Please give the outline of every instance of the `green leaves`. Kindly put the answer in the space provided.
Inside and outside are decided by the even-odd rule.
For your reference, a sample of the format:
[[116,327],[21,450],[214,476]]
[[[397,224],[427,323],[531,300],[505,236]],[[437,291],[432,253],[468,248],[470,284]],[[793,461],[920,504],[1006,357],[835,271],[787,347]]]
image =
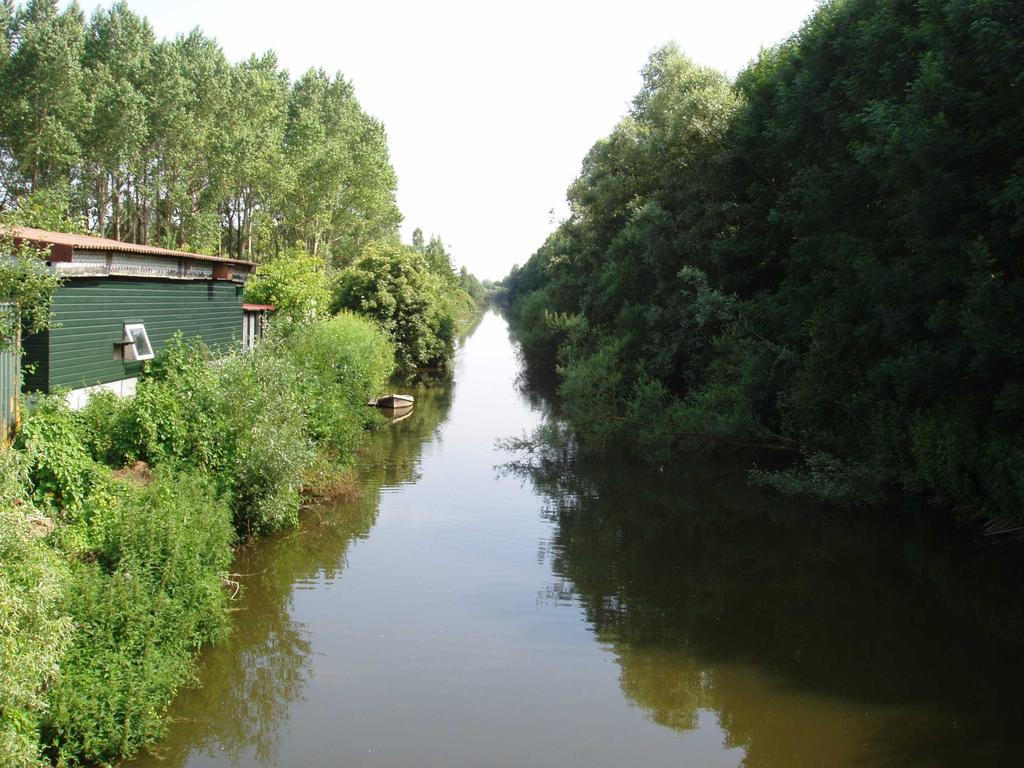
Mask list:
[[[348,309],[376,320],[394,341],[399,370],[408,372],[416,368],[446,365],[452,353],[459,317],[459,303],[464,300],[468,305],[469,312],[473,313],[473,301],[454,283],[454,275],[448,265],[441,275],[434,271],[426,255],[415,248],[392,241],[369,246],[363,255],[339,273],[334,300],[335,309]],[[441,263],[435,252],[434,268]]]
[[14,768],[33,768],[44,764],[39,753],[38,731],[40,718],[46,715],[46,688],[56,677],[60,658],[70,639],[71,624],[60,609],[65,593],[66,568],[33,528],[32,519],[39,516],[31,501],[27,465],[21,453],[0,448],[0,684],[0,761]]
[[308,251],[337,266],[350,261],[370,242],[396,236],[400,217],[395,200],[396,184],[383,126],[361,109],[348,80],[312,69],[293,83],[272,52],[230,65],[217,43],[196,30],[171,40],[156,41],[150,25],[121,2],[95,12],[87,25],[75,5],[60,13],[55,0],[40,0],[18,9],[5,0],[0,8],[0,185],[0,208],[20,207],[25,195],[56,187],[73,190],[66,213],[86,221],[90,232],[123,240],[259,260],[276,255],[287,245],[300,240]]
[[80,10],[73,4],[61,14],[55,0],[34,0],[14,14],[11,37],[17,41],[3,74],[0,96],[5,107],[0,112],[0,128],[30,190],[39,182],[61,181],[76,162],[81,151],[75,127],[88,118],[87,104],[82,88],[83,25]]
[[371,242],[395,235],[401,218],[395,203],[397,179],[389,161],[383,125],[364,113],[355,98],[351,85],[338,73],[333,79],[321,70],[310,70],[295,83],[289,98],[289,120],[285,138],[285,154],[293,175],[291,192],[282,205],[288,242],[301,240],[310,252],[328,257],[336,265],[347,263]]
[[40,258],[46,254],[24,242],[16,246],[11,238],[3,233],[3,220],[0,220],[0,350],[10,348],[16,341],[22,328],[32,332],[41,331],[49,325],[51,317],[51,301],[53,294],[62,282],[59,276],[47,269]]
[[[523,343],[548,355],[559,346],[564,391],[581,403],[592,397],[607,412],[636,421],[618,434],[654,454],[668,442],[749,440],[807,447],[801,472],[777,476],[774,486],[834,500],[846,492],[873,498],[866,485],[890,480],[948,503],[1018,520],[1023,499],[1017,492],[1024,410],[1015,404],[1024,369],[1020,318],[1024,313],[1020,135],[1024,134],[1024,34],[1014,2],[901,3],[848,0],[824,4],[795,37],[761,54],[732,84],[667,46],[651,55],[630,115],[593,147],[569,193],[573,214],[529,261],[505,280],[505,290],[524,327]],[[585,317],[587,332],[559,336],[548,321],[553,311]],[[658,412],[657,423],[641,425],[640,412]]]
[[61,673],[47,696],[51,706],[43,730],[62,763],[114,761],[162,735],[165,724],[164,712],[178,689],[189,681],[195,653],[202,644],[223,637],[227,629],[227,596],[221,585],[229,568],[234,537],[229,508],[209,479],[195,474],[163,472],[146,488],[123,488],[106,510],[95,516],[90,533],[94,548],[86,562],[72,562],[63,609],[76,626],[71,642],[61,661]]
[[293,250],[259,266],[244,288],[246,302],[276,306],[275,322],[299,323],[313,321],[326,315],[331,301],[331,281],[322,259],[299,250]]

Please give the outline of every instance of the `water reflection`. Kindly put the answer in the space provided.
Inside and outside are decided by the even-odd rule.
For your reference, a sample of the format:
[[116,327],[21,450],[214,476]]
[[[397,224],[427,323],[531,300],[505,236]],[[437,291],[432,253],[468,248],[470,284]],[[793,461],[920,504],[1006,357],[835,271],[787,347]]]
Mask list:
[[239,551],[235,565],[245,590],[236,607],[231,638],[223,644],[204,651],[198,676],[203,686],[183,691],[172,708],[173,724],[166,740],[128,765],[177,767],[195,763],[196,755],[218,755],[218,760],[235,765],[286,765],[279,752],[282,728],[288,725],[288,712],[295,701],[300,700],[316,665],[306,627],[293,618],[296,592],[334,581],[344,569],[350,544],[367,536],[375,524],[382,491],[418,480],[420,453],[446,419],[451,402],[451,387],[419,385],[411,389],[417,400],[414,412],[400,423],[385,425],[371,436],[362,459],[361,495],[352,501],[319,507],[306,513],[298,530],[248,545]]
[[[320,765],[456,768],[542,766],[736,766],[761,767],[1016,765],[1024,634],[1017,553],[964,545],[960,534],[897,510],[892,516],[843,513],[794,504],[747,487],[742,469],[704,457],[658,469],[609,454],[594,462],[576,455],[542,393],[521,377],[504,322],[488,314],[456,364],[457,387],[417,388],[414,415],[377,433],[363,458],[365,495],[350,503],[308,514],[300,530],[245,550],[238,561],[247,586],[232,641],[203,655],[202,689],[187,692],[173,709],[180,721],[160,749],[166,760],[142,759],[136,764],[198,767]],[[495,439],[546,423],[549,437],[533,453],[495,448]],[[494,478],[493,467],[508,460],[509,476]]]
[[548,551],[553,571],[574,590],[598,638],[617,658],[622,692],[657,724],[684,732],[699,728],[709,710],[727,735],[727,747],[742,747],[745,766],[900,765],[1011,765],[1018,761],[1024,670],[1021,653],[1024,628],[1016,553],[964,545],[956,530],[908,515],[832,513],[751,490],[736,467],[702,458],[672,469],[640,466],[621,456],[586,461],[549,430],[546,441],[505,467],[528,478],[545,500],[545,514],[556,526]]

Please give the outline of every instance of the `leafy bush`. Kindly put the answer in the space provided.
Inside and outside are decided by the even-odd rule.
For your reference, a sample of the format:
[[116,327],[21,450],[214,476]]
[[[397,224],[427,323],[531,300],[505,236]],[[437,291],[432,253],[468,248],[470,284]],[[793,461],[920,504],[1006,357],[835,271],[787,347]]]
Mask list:
[[331,280],[323,260],[300,249],[281,254],[272,260],[258,266],[254,274],[245,287],[246,302],[276,306],[275,321],[290,323],[314,321],[327,313],[331,300]]
[[58,760],[70,764],[111,761],[162,735],[163,713],[179,687],[191,678],[194,654],[200,645],[222,636],[226,630],[225,593],[221,585],[229,566],[234,535],[230,511],[209,480],[198,475],[165,474],[146,488],[122,487],[112,508],[90,521],[90,537],[96,547],[92,560],[74,563],[65,591],[65,609],[75,626],[70,645],[61,660],[61,675],[48,693],[49,711],[43,731],[46,743],[55,750]]
[[368,401],[379,394],[394,368],[394,348],[386,334],[373,322],[346,312],[330,320],[304,326],[301,331],[291,336],[285,348],[286,355],[298,371],[308,428],[314,440],[344,461],[351,458],[362,431],[374,418],[373,411],[365,406]]
[[156,465],[164,461],[183,462],[208,468],[217,467],[222,460],[221,436],[217,428],[218,416],[214,410],[217,383],[209,349],[199,339],[186,342],[176,335],[147,367],[138,384],[136,395],[126,403],[124,412],[113,427],[123,422],[124,441],[116,447],[123,462],[138,457]]
[[558,316],[550,310],[551,302],[547,293],[543,290],[528,294],[517,308],[517,316],[515,325],[518,339],[527,358],[532,361],[554,361],[563,343],[567,340],[567,336],[560,324],[553,322]]
[[455,339],[463,291],[431,270],[424,255],[415,249],[396,242],[373,245],[351,265],[340,272],[334,298],[334,309],[348,309],[376,320],[393,340],[399,369],[409,371],[415,368],[444,365],[451,356]]
[[105,471],[95,463],[86,447],[79,416],[69,408],[61,394],[39,396],[36,407],[25,420],[18,435],[17,445],[23,449],[30,475],[35,500],[46,509],[54,509],[73,517],[83,509],[90,494],[103,479]]
[[104,436],[93,441],[93,454],[120,464],[140,458],[154,465],[168,464],[195,467],[211,474],[229,497],[239,530],[248,535],[264,533],[293,525],[297,518],[304,471],[312,466],[319,452],[328,451],[333,465],[344,465],[352,459],[361,434],[374,417],[365,402],[378,392],[394,368],[393,348],[385,334],[373,322],[346,313],[336,318],[296,326],[286,337],[276,332],[250,351],[240,351],[214,363],[202,342],[173,339],[147,369],[132,400],[116,406],[102,396],[91,401],[81,417],[91,425],[90,431]]
[[230,491],[237,527],[246,534],[262,534],[296,524],[300,500],[301,472],[315,457],[314,445],[308,429],[308,412],[301,398],[303,383],[298,372],[272,343],[262,343],[252,352],[235,354],[212,368],[214,383],[212,406],[217,433],[218,461],[212,468],[215,474]]
[[27,462],[21,452],[0,448],[0,764],[14,768],[27,768],[40,765],[38,728],[40,719],[46,715],[46,688],[56,677],[60,658],[69,639],[71,625],[60,609],[66,589],[67,569],[39,535],[42,529],[33,527],[33,517],[37,524],[43,522],[31,502]]
[[131,406],[129,401],[108,390],[98,390],[91,394],[85,407],[78,412],[83,442],[93,459],[104,464],[118,466],[135,459],[138,440],[134,431],[136,425],[131,420]]
[[[222,492],[228,493],[239,529],[249,533],[265,532],[293,524],[298,510],[299,473],[312,456],[312,444],[305,432],[306,414],[300,399],[301,383],[298,372],[281,354],[281,341],[268,340],[249,352],[238,352],[213,364],[202,342],[185,343],[179,338],[171,341],[140,379],[135,397],[123,406],[123,412],[115,412],[112,432],[124,438],[111,452],[121,463],[138,457],[153,465],[190,466],[211,474]],[[102,400],[94,410],[90,404],[85,413],[98,418],[105,407]]]

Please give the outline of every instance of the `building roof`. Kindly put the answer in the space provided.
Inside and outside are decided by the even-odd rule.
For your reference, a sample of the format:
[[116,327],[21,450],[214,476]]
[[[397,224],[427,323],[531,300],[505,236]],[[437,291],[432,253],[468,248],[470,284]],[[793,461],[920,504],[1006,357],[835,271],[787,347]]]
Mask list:
[[188,259],[250,266],[255,266],[255,262],[201,254],[158,247],[124,242],[95,236],[64,233],[25,227],[12,227],[7,229],[8,233],[15,238],[29,241],[43,246],[56,245],[70,247],[75,250],[88,251],[114,252]]

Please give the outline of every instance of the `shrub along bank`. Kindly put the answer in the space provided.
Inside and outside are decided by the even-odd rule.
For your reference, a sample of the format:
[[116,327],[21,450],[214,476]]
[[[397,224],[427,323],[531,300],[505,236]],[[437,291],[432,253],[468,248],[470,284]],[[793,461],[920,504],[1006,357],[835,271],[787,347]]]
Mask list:
[[295,249],[287,251],[260,265],[245,287],[246,301],[276,306],[278,322],[301,322],[327,314],[329,310],[354,312],[374,320],[385,330],[394,346],[398,370],[408,374],[419,368],[443,368],[451,361],[458,330],[471,324],[488,298],[481,284],[465,270],[456,273],[449,254],[438,236],[425,245],[418,230],[413,245],[403,245],[396,237],[368,244],[361,253],[340,268],[326,264],[322,259]]
[[273,531],[295,524],[303,495],[328,487],[340,470],[352,463],[361,434],[376,416],[364,405],[393,372],[393,351],[384,332],[368,320],[345,313],[329,320],[293,326],[289,333],[213,363],[202,344],[172,343],[145,371],[133,400],[98,394],[81,413],[69,410],[59,397],[45,397],[25,420],[15,448],[0,450],[0,763],[5,766],[74,765],[109,762],[130,754],[162,733],[165,709],[180,686],[190,682],[196,650],[227,632],[226,610],[232,547],[238,537]]
[[695,64],[671,46],[652,54],[629,115],[591,149],[569,194],[572,215],[504,285],[527,351],[540,360],[557,356],[566,411],[588,445],[627,441],[654,458],[696,444],[801,446],[804,458],[796,471],[756,476],[782,490],[861,502],[892,486],[1001,519],[1024,521],[1024,356],[1020,319],[1024,310],[1024,157],[1018,137],[1024,133],[1024,29],[1019,2],[832,0],[823,4],[795,37],[759,55],[735,80]]

